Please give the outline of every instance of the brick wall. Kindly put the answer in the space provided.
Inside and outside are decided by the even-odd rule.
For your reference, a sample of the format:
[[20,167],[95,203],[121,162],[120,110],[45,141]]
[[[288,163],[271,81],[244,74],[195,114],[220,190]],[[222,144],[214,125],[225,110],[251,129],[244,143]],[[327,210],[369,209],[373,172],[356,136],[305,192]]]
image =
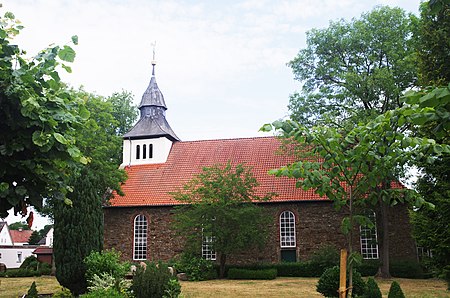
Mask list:
[[[297,246],[296,250],[297,260],[306,260],[318,249],[324,245],[329,244],[333,245],[337,248],[345,248],[346,240],[340,229],[340,224],[345,212],[336,212],[330,202],[301,202],[299,203],[268,203],[262,205],[273,219],[266,246],[262,250],[254,249],[241,255],[228,258],[231,263],[240,264],[244,263],[267,262],[275,263],[280,261],[279,228],[279,215],[287,209],[295,214]],[[105,240],[104,245],[105,249],[113,248],[122,252],[123,260],[132,260],[133,236],[133,224],[135,216],[143,213],[149,221],[147,260],[153,261],[162,260],[166,261],[182,252],[183,240],[176,236],[171,227],[172,214],[173,210],[171,207],[142,207],[124,208],[110,207],[104,209],[105,219]],[[411,237],[411,229],[407,209],[403,206],[397,206],[390,209],[390,223],[391,259],[416,259],[416,253],[414,241]],[[354,249],[360,252],[359,229],[355,229]]]

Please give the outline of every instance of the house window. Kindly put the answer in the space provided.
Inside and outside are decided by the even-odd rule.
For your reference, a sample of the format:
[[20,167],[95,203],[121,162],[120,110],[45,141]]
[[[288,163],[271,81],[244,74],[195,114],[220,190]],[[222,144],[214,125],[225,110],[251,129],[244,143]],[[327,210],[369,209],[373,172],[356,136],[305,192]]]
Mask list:
[[153,158],[153,144],[149,144],[149,158]]
[[285,211],[281,213],[280,218],[280,244],[281,248],[291,248],[296,247],[295,216],[292,211]]
[[136,145],[136,159],[140,159],[140,145]]
[[147,149],[147,147],[145,143],[143,146],[143,159],[146,159]]
[[202,240],[202,257],[207,260],[216,260],[216,253],[212,245],[214,241],[214,237],[212,236],[204,236]]
[[17,254],[17,263],[22,263],[22,252],[18,251]]
[[372,222],[375,225],[371,228],[367,226],[360,226],[360,232],[361,254],[364,259],[379,259],[378,250],[377,236],[376,221],[376,216],[374,211],[370,211],[366,215]]
[[145,216],[141,214],[141,215],[136,216],[134,222],[134,244],[133,259],[136,260],[146,260],[147,252],[147,233],[148,227],[147,220]]

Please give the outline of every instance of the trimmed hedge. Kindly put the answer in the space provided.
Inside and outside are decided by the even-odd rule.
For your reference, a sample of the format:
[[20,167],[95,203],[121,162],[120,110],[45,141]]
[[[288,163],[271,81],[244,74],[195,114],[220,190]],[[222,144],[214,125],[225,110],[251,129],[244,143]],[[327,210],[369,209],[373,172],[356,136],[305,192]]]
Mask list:
[[230,268],[228,272],[228,278],[231,279],[248,279],[267,280],[271,280],[276,278],[277,276],[277,270],[275,269],[268,269],[254,270],[246,269]]
[[406,278],[423,278],[424,275],[423,270],[421,266],[418,262],[414,261],[404,260],[395,260],[390,262],[390,272],[393,277]]

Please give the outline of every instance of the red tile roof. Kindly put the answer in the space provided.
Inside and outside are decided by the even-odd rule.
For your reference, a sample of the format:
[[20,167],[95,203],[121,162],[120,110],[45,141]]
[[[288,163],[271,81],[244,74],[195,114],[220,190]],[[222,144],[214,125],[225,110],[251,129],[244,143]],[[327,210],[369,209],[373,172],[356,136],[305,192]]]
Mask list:
[[53,249],[51,247],[41,246],[37,248],[31,253],[38,255],[50,254],[51,256],[53,253]]
[[13,243],[28,243],[28,241],[30,237],[33,232],[32,230],[10,230],[10,233],[12,240]]
[[125,196],[114,195],[110,202],[112,206],[146,206],[175,205],[179,203],[168,193],[178,190],[196,174],[201,172],[202,168],[218,164],[226,164],[229,160],[234,165],[242,163],[253,168],[253,172],[260,185],[256,188],[256,195],[263,196],[271,192],[279,194],[271,200],[275,202],[285,201],[326,200],[326,197],[320,197],[311,190],[305,191],[295,187],[295,180],[284,177],[278,178],[268,174],[268,171],[292,163],[295,159],[291,156],[279,153],[281,141],[274,137],[260,137],[256,138],[229,139],[179,142],[174,143],[166,163],[162,164],[138,165],[129,166],[125,168],[129,179],[121,186]]

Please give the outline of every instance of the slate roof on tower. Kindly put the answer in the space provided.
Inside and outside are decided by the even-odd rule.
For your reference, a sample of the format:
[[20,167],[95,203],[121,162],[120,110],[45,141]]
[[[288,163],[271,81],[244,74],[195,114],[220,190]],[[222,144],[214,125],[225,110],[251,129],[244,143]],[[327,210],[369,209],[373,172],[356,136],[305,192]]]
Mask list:
[[174,143],[166,163],[159,164],[136,165],[124,167],[128,175],[128,179],[122,186],[124,197],[114,193],[110,201],[111,205],[116,207],[139,206],[150,206],[173,205],[179,204],[170,193],[178,190],[196,174],[201,172],[203,167],[209,167],[215,164],[225,164],[229,161],[234,165],[243,163],[247,166],[252,167],[254,176],[260,184],[256,189],[256,195],[262,196],[272,192],[278,194],[270,201],[274,202],[295,201],[328,200],[320,196],[311,191],[305,191],[295,187],[295,180],[284,177],[277,177],[267,174],[269,170],[284,166],[295,161],[295,157],[285,154],[281,154],[279,150],[281,143],[279,139],[274,137],[257,137],[255,138],[244,138],[179,142]]
[[172,141],[178,141],[180,140],[176,135],[168,123],[165,117],[165,112],[167,109],[162,92],[160,90],[156,82],[155,73],[155,67],[156,63],[152,62],[153,67],[151,80],[146,90],[143,95],[139,106],[140,114],[140,119],[131,130],[124,135],[124,139],[138,139],[147,138],[166,137]]

